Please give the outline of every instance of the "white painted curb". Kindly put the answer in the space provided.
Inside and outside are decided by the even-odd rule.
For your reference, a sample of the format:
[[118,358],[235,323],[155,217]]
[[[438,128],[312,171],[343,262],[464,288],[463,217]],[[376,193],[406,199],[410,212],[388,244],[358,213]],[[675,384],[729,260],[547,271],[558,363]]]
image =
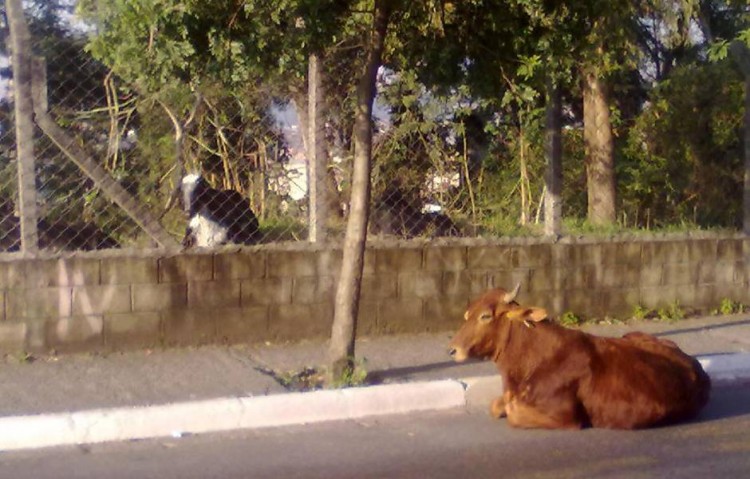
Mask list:
[[750,353],[736,353],[734,354],[726,354],[706,356],[698,356],[698,360],[714,382],[719,384],[750,380]]
[[435,381],[332,390],[253,397],[229,398],[141,407],[101,409],[69,413],[6,417],[0,418],[0,451],[4,451],[160,437],[241,429],[279,426],[358,418],[369,416],[394,414],[461,407],[465,405],[464,384],[454,380]]
[[[101,409],[68,413],[22,416],[0,417],[0,451],[41,448],[55,446],[96,443],[234,430],[303,424],[335,420],[355,419],[370,416],[396,414],[470,406],[488,407],[490,401],[502,393],[502,382],[499,375],[466,378],[462,380],[443,380],[265,396],[228,398],[140,407]],[[750,353],[697,357],[714,383],[750,381]]]

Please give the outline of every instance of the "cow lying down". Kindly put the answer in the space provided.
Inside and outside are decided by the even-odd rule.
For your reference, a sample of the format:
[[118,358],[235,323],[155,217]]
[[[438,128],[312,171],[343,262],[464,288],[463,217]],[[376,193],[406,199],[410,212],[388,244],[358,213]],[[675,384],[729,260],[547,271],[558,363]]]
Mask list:
[[511,292],[500,289],[489,290],[471,304],[465,314],[465,322],[450,343],[450,353],[458,363],[470,357],[490,358],[495,362],[503,378],[504,394],[491,403],[491,416],[498,418],[506,416],[510,425],[525,428],[574,429],[585,427],[632,429],[665,425],[693,418],[708,401],[711,381],[697,360],[681,351],[675,343],[640,332],[629,333],[620,338],[605,338],[566,328],[549,320],[545,309],[524,307],[515,302],[517,289]]

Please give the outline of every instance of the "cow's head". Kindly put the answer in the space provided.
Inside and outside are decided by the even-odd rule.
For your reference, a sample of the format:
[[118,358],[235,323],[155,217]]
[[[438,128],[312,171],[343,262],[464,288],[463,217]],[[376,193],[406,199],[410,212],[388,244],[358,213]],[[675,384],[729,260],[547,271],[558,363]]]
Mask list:
[[470,304],[464,315],[464,323],[452,340],[449,347],[449,353],[456,362],[461,362],[470,357],[490,357],[496,352],[503,341],[501,334],[502,325],[512,321],[516,321],[524,323],[530,327],[536,322],[547,318],[546,310],[539,308],[531,308],[520,306],[515,300],[520,285],[510,292],[500,288],[491,289]]

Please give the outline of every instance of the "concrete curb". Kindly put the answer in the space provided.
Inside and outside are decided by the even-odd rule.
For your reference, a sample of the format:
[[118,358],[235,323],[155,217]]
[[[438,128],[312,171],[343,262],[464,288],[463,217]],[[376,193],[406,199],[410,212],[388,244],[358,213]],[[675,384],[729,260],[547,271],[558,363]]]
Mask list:
[[[488,407],[491,400],[502,392],[502,381],[498,375],[467,378],[460,380],[441,380],[311,392],[248,397],[228,398],[139,407],[100,409],[67,413],[0,417],[0,451],[4,451],[141,439],[233,430],[283,426],[384,415],[464,407]],[[699,361],[715,383],[722,384],[750,381],[750,353],[731,354],[699,357]]]
[[0,417],[0,451],[40,448],[55,446],[107,442],[223,431],[310,423],[430,410],[437,410],[465,406],[465,387],[455,379],[368,387],[250,397],[226,398],[143,407],[100,409],[68,413],[27,416]]

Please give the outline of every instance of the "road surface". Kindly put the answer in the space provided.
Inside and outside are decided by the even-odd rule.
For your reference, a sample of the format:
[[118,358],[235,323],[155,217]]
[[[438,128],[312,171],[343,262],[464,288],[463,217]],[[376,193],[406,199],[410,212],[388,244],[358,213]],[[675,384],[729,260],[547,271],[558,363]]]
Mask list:
[[715,388],[710,404],[697,421],[672,427],[640,431],[585,430],[573,432],[516,430],[508,428],[504,420],[494,421],[483,412],[456,410],[311,425],[101,445],[0,453],[0,478],[32,479],[207,478],[420,478],[482,478],[486,477],[558,479],[569,478],[665,478],[750,477],[750,387]]

